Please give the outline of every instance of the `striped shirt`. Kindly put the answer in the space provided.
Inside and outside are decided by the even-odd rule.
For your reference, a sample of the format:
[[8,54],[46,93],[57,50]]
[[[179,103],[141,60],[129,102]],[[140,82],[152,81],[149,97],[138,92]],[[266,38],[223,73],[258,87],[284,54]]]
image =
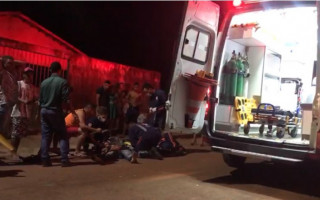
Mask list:
[[[5,70],[3,70],[1,74],[1,90],[2,96],[0,93],[0,97],[1,101],[5,101],[6,104],[12,105],[12,106],[18,102],[18,89],[17,78],[15,74],[11,74],[11,73]],[[0,104],[5,104],[1,102]]]

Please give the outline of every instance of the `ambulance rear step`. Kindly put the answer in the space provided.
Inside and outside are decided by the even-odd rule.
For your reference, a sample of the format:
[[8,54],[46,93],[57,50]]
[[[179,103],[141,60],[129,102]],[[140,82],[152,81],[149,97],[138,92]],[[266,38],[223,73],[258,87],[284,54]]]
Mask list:
[[212,150],[217,152],[239,156],[251,158],[255,158],[267,161],[282,161],[294,163],[299,163],[304,161],[300,159],[298,159],[290,158],[278,156],[271,155],[258,153],[251,152],[247,151],[237,150],[229,148],[222,147],[216,146],[211,146]]

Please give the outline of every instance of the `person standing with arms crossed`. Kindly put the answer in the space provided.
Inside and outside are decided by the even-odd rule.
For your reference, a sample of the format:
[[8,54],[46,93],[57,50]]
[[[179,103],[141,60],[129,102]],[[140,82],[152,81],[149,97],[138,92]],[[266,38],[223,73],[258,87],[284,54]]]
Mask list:
[[[10,117],[13,107],[18,101],[18,93],[17,74],[17,70],[14,61],[13,57],[9,56],[2,56],[0,64],[0,132],[4,137],[11,138],[11,117]],[[12,160],[20,162],[21,161],[19,157],[14,150],[14,147],[10,146],[12,147],[11,154]],[[0,142],[7,144],[9,143],[1,135]]]
[[70,88],[67,82],[64,78],[60,77],[61,71],[61,64],[58,62],[53,62],[50,67],[51,76],[42,82],[40,88],[40,98],[39,98],[41,110],[41,129],[42,134],[41,145],[41,155],[42,163],[43,167],[48,167],[52,165],[49,155],[49,148],[52,138],[53,132],[59,136],[60,142],[59,140],[61,155],[61,167],[67,167],[71,165],[68,158],[69,148],[69,142],[67,134],[65,121],[63,113],[62,106],[65,102],[68,105],[75,118],[78,118],[72,106],[69,96],[70,92]]
[[3,69],[0,69],[0,78],[1,84],[0,82],[1,89],[0,94],[1,92],[0,105],[0,118],[1,122],[0,126],[2,134],[8,138],[12,137],[11,136],[11,117],[10,117],[13,107],[18,101],[18,94],[17,73],[16,66],[15,66],[13,57],[9,56],[2,56],[2,61],[1,59]]
[[108,108],[109,106],[109,100],[111,83],[109,80],[106,80],[103,84],[103,86],[99,87],[96,91],[96,105],[98,106],[102,106]]

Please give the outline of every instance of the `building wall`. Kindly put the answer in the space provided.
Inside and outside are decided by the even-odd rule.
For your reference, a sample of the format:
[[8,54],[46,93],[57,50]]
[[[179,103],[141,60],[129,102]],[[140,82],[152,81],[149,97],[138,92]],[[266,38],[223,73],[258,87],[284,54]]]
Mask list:
[[45,32],[39,28],[39,27],[32,23],[32,20],[28,21],[22,16],[18,14],[12,14],[0,13],[0,37],[22,42],[49,48],[64,51],[66,52],[71,51],[67,47],[63,45],[58,41],[54,39],[50,33]]
[[71,59],[70,64],[69,76],[68,77],[70,84],[73,88],[73,92],[72,97],[74,102],[77,106],[81,106],[86,103],[90,102],[95,104],[96,89],[102,85],[105,80],[110,80],[112,84],[119,83],[128,83],[132,86],[134,82],[139,82],[141,86],[146,82],[150,83],[155,87],[159,87],[160,81],[161,76],[159,72],[151,71],[129,66],[84,56],[81,56]]
[[1,46],[0,44],[0,55],[8,55],[12,56],[16,60],[22,61],[30,64],[42,66],[50,66],[51,63],[55,61],[59,61],[61,63],[62,67],[64,70],[67,69],[67,59],[65,59],[48,55],[43,54],[34,52],[30,52],[29,50],[17,49],[9,47]]
[[36,85],[39,86],[42,80],[49,76],[49,67],[52,62],[57,61],[61,63],[63,70],[68,70],[67,78],[73,89],[72,95],[74,104],[79,107],[88,102],[95,103],[95,92],[98,87],[102,85],[105,80],[109,80],[113,83],[126,83],[131,85],[135,82],[139,82],[141,86],[145,82],[151,83],[154,87],[159,87],[161,74],[159,72],[146,70],[94,58],[90,58],[75,48],[70,48],[71,45],[65,43],[57,39],[58,37],[54,35],[26,17],[18,13],[0,13],[0,56],[5,55],[9,55],[13,56],[15,60],[21,61],[25,66],[29,66],[35,69],[34,75]]

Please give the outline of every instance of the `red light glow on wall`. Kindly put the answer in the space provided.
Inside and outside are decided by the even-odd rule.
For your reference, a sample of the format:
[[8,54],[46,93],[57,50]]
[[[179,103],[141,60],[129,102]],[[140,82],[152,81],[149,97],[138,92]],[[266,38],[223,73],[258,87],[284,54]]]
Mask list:
[[74,89],[74,99],[81,99],[81,101],[90,102],[95,102],[95,92],[98,87],[102,85],[105,80],[109,80],[113,84],[117,83],[134,85],[132,83],[138,82],[142,86],[146,82],[152,84],[155,88],[159,88],[160,82],[161,74],[158,72],[147,70],[142,69],[125,65],[89,57],[81,56],[71,61],[70,72],[70,82]]
[[0,12],[0,56],[5,55],[11,55],[16,60],[25,65],[31,65],[42,68],[45,73],[40,74],[36,73],[36,77],[41,77],[41,81],[49,75],[48,68],[52,62],[56,61],[60,62],[64,70],[68,70],[68,80],[73,89],[72,95],[74,105],[78,107],[90,102],[95,103],[95,93],[96,89],[103,84],[104,80],[110,80],[113,84],[117,83],[128,84],[132,86],[135,81],[141,85],[146,82],[152,84],[155,88],[159,87],[161,75],[159,72],[141,69],[139,68],[89,57],[71,45],[22,14],[14,12]]

